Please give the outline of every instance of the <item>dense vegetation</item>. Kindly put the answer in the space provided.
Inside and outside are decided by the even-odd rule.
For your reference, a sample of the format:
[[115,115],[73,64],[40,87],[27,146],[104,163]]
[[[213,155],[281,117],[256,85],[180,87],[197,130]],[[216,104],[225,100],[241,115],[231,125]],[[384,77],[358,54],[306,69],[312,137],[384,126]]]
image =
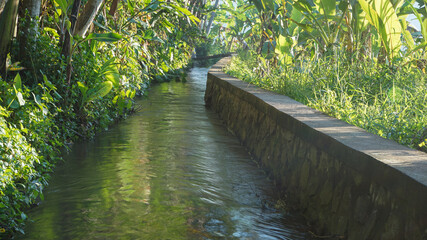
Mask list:
[[189,2],[155,0],[156,1],[118,1],[106,2],[98,0],[79,1],[53,0],[1,0],[0,5],[0,138],[0,239],[12,237],[17,232],[22,232],[27,217],[24,211],[43,198],[42,190],[47,184],[51,171],[60,157],[60,150],[67,147],[79,138],[90,138],[98,131],[106,128],[113,122],[126,116],[133,108],[133,100],[135,96],[143,94],[151,81],[162,81],[168,79],[181,79],[185,73],[181,69],[188,61],[199,35],[198,20],[195,14],[200,15],[198,8],[187,9]]
[[269,74],[263,75],[259,74],[260,63],[257,58],[244,51],[243,53],[233,59],[232,63],[227,69],[228,73],[242,79],[253,83],[266,89],[278,92],[344,121],[363,128],[370,132],[414,148],[426,151],[427,135],[426,127],[427,119],[427,113],[426,78],[424,73],[409,67],[393,71],[389,69],[379,68],[373,62],[364,62],[364,66],[346,64],[346,59],[338,59],[334,65],[329,60],[306,63],[305,70],[290,66],[270,69]]
[[[199,52],[214,54],[242,49],[229,68],[229,72],[243,79],[288,95],[311,106],[375,133],[418,149],[427,150],[426,69],[427,23],[426,0],[226,0],[222,1],[182,0],[111,0],[0,0],[0,164],[0,238],[12,237],[15,232],[21,232],[27,217],[24,210],[43,198],[42,190],[47,184],[49,175],[59,158],[61,150],[80,138],[88,138],[133,110],[133,97],[143,94],[150,82],[183,77],[184,73],[181,69],[187,62],[194,48]],[[410,15],[419,25],[418,30],[407,21]]]
[[[427,96],[426,67],[427,23],[426,2],[422,0],[367,0],[349,1],[323,0],[287,0],[283,1],[271,0],[250,0],[250,4],[243,0],[235,2],[226,1],[220,8],[218,20],[220,31],[216,38],[226,40],[224,47],[230,46],[233,41],[245,49],[238,57],[234,58],[227,71],[232,75],[261,86],[287,95],[331,115],[366,129],[383,137],[392,139],[417,149],[427,151]],[[417,30],[411,23],[419,24]]]

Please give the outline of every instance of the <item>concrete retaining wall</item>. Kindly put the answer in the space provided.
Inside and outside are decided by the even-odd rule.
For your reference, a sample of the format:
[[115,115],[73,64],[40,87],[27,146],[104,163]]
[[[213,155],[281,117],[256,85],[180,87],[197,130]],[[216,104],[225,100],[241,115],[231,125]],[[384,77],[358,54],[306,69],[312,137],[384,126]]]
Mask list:
[[226,57],[209,70],[205,98],[206,106],[216,110],[230,129],[262,164],[280,187],[284,188],[290,201],[297,204],[299,209],[313,225],[318,234],[330,234],[350,239],[412,239],[416,240],[427,239],[427,154],[407,148],[392,141],[384,139],[312,109],[285,96],[266,91],[223,73],[221,68],[230,60]]

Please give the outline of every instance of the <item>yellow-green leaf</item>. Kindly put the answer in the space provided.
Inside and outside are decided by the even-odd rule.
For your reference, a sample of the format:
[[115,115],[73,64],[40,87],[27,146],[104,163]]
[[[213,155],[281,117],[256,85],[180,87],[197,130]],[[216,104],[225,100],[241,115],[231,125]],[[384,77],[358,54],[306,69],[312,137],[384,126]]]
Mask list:
[[98,98],[104,97],[106,95],[110,92],[113,86],[113,83],[110,81],[106,81],[104,82],[99,84],[94,88],[88,91],[87,94],[86,102],[90,102]]

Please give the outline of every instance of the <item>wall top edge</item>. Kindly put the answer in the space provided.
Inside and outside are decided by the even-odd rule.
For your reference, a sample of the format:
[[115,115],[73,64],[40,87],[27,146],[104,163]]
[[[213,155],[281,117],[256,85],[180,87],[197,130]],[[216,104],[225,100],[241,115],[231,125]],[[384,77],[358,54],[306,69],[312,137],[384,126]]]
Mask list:
[[256,86],[226,74],[222,70],[230,61],[232,57],[226,57],[217,62],[209,71],[208,74],[227,83],[252,95],[274,108],[278,111],[289,116],[321,133],[334,139],[350,148],[370,156],[385,164],[394,168],[427,187],[427,153],[422,152],[399,144],[391,140],[385,139],[370,133],[362,129],[327,115],[317,110],[311,108],[286,96],[262,89]]

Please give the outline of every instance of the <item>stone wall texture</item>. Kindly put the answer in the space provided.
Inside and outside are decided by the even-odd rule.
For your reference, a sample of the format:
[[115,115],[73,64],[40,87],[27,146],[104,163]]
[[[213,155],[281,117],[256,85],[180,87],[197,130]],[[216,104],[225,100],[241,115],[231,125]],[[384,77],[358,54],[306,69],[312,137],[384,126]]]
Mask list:
[[218,112],[227,126],[259,161],[275,181],[279,187],[284,189],[289,199],[311,223],[318,234],[342,236],[346,239],[362,240],[367,239],[401,239],[427,240],[427,154],[406,147],[389,140],[384,139],[310,108],[285,96],[266,91],[223,73],[222,68],[231,59],[225,58],[212,67],[208,74],[207,87],[205,95],[206,106]]

